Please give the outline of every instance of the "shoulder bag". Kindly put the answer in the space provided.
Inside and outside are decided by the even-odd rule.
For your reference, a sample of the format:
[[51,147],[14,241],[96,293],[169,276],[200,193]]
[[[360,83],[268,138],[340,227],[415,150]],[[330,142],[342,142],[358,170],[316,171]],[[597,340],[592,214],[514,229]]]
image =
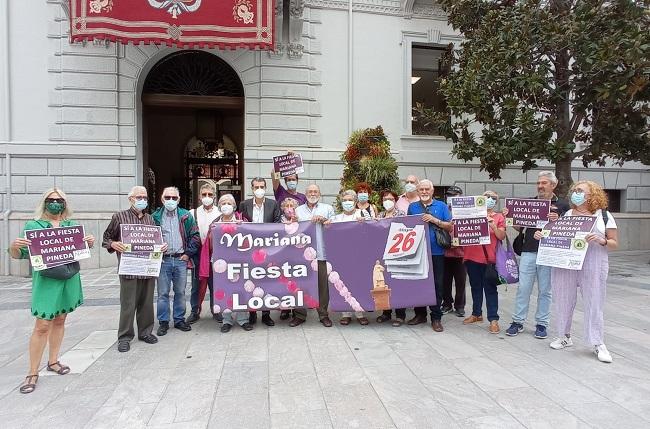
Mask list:
[[[448,231],[445,230],[434,224],[432,224],[434,231],[436,239],[437,244],[444,249],[451,248],[451,243],[452,241],[451,236]],[[428,208],[420,200],[420,203],[423,209],[427,214],[431,214]]]
[[486,262],[485,279],[488,282],[492,284],[496,284],[496,285],[500,284],[499,276],[494,263],[490,263],[486,249],[486,245],[481,245],[483,250]]

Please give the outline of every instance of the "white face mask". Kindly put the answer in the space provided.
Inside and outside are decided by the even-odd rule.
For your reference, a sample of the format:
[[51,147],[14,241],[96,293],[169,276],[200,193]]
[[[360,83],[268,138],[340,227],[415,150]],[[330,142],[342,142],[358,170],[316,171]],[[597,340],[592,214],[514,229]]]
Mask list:
[[205,206],[211,206],[214,202],[214,198],[208,197],[203,197],[201,201],[204,207]]
[[254,190],[254,193],[255,197],[259,198],[263,198],[265,195],[265,189],[259,188],[258,188]]
[[320,197],[316,196],[308,196],[307,199],[308,202],[312,204],[316,204],[319,201]]
[[383,202],[383,206],[385,210],[389,211],[393,209],[395,205],[395,202],[392,200],[384,200]]
[[220,208],[220,210],[224,215],[228,215],[227,216],[232,214],[234,210],[234,207],[230,204],[222,204]]
[[406,183],[405,186],[405,190],[407,193],[411,193],[416,191],[416,185],[412,183]]

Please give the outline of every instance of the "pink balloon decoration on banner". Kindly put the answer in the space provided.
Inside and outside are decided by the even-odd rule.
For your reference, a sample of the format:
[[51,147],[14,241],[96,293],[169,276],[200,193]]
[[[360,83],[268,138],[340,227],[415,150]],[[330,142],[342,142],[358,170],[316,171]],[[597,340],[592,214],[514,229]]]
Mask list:
[[252,252],[252,259],[255,264],[261,264],[265,262],[267,255],[266,251],[263,249],[258,249]]
[[227,263],[226,261],[222,259],[217,259],[213,264],[213,268],[216,273],[224,273],[227,269]]

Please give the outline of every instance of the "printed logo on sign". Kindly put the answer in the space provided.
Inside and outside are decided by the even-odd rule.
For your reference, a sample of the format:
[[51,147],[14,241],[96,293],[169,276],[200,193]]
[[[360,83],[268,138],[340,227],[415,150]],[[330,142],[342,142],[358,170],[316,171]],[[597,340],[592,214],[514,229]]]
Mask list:
[[476,198],[476,205],[477,207],[481,207],[485,206],[486,202],[486,198],[481,196]]
[[582,251],[583,250],[586,248],[586,241],[582,239],[574,239],[573,241],[573,245],[574,249]]

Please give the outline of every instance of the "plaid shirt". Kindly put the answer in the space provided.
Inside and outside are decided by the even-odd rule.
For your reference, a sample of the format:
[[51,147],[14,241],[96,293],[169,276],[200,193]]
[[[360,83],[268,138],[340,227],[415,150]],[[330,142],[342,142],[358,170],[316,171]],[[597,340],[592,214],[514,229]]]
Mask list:
[[[127,210],[118,212],[114,214],[110,222],[103,235],[102,246],[107,249],[109,253],[114,253],[115,251],[111,246],[112,241],[121,241],[121,224],[138,224],[155,225],[152,216],[146,213],[138,213],[133,207]],[[120,275],[121,278],[132,280],[133,279],[148,279],[153,277],[147,276]],[[118,267],[121,254],[117,252],[118,262]]]

